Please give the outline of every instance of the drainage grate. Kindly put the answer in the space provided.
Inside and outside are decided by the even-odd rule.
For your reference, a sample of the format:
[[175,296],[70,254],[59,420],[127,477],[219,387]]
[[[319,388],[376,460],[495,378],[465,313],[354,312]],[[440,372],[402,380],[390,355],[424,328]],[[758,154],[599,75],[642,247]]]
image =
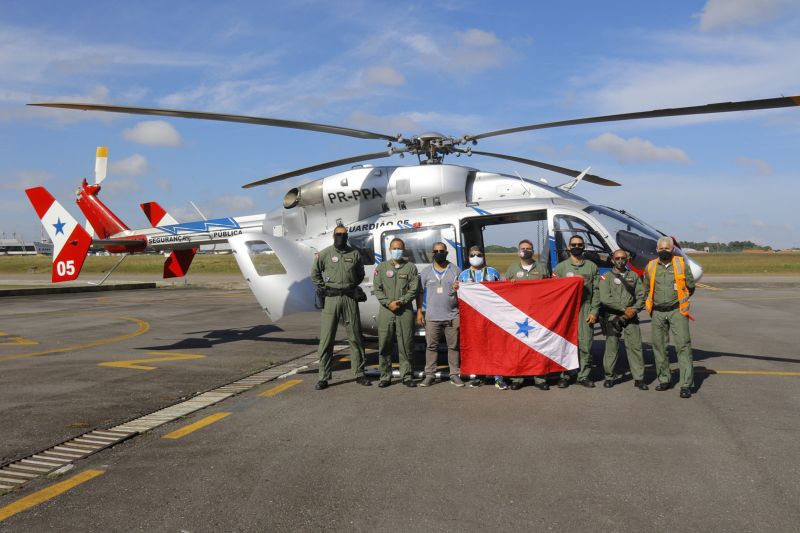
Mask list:
[[[228,384],[200,394],[190,399],[132,420],[106,430],[94,430],[48,449],[0,468],[0,493],[12,490],[33,479],[44,476],[76,461],[137,435],[215,404],[223,400],[278,378],[289,376],[307,368],[318,361],[317,354],[314,352],[288,362],[280,364]],[[339,352],[347,346],[337,346]]]

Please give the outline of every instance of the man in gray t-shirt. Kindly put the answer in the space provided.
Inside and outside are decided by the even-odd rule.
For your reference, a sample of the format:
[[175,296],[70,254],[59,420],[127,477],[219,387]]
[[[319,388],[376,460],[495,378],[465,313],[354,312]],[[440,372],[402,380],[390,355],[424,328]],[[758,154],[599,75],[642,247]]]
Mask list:
[[448,363],[451,383],[460,387],[465,386],[460,376],[459,327],[458,302],[454,285],[458,278],[460,268],[447,261],[447,248],[443,242],[435,242],[432,248],[434,262],[420,273],[420,291],[417,304],[417,323],[425,327],[427,348],[426,355],[425,377],[420,386],[425,387],[433,384],[437,365],[439,343],[444,336],[448,347]]

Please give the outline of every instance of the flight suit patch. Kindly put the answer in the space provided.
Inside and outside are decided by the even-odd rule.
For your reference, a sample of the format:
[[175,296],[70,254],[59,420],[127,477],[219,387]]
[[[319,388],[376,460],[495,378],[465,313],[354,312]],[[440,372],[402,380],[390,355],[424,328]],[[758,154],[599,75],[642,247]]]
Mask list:
[[353,262],[353,259],[350,257],[345,257],[344,260],[346,262]]
[[622,283],[620,279],[618,278],[616,278],[612,281],[617,285],[621,285]]
[[392,278],[394,276],[394,272],[390,270],[391,271],[387,271],[385,274],[387,278]]
[[522,278],[523,276],[523,272],[519,271],[521,272],[517,272],[516,275],[517,278]]
[[332,255],[331,260],[334,263],[338,263],[339,259],[339,257],[337,256],[333,256]]

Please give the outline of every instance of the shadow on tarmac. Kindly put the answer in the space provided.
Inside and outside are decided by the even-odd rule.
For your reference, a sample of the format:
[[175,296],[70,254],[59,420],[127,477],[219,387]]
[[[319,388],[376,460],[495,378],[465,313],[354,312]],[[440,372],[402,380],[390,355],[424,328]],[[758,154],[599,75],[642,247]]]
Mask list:
[[208,348],[220,344],[243,341],[251,341],[274,342],[314,346],[319,343],[318,339],[310,338],[266,337],[270,334],[285,331],[276,325],[267,324],[243,328],[236,328],[195,332],[188,332],[187,335],[205,334],[200,337],[189,337],[167,345],[152,346],[139,348],[143,350],[171,350]]

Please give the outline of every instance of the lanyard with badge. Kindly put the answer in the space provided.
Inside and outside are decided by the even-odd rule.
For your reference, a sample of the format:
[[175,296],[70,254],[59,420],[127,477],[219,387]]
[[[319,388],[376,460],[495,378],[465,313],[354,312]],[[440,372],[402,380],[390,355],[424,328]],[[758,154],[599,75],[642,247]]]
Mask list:
[[441,274],[441,276],[437,274],[437,269],[436,271],[435,265],[432,269],[433,273],[437,280],[438,286],[437,284],[436,293],[439,294],[443,294],[444,292],[442,282],[443,279],[448,272],[451,265],[449,262],[445,269]]

